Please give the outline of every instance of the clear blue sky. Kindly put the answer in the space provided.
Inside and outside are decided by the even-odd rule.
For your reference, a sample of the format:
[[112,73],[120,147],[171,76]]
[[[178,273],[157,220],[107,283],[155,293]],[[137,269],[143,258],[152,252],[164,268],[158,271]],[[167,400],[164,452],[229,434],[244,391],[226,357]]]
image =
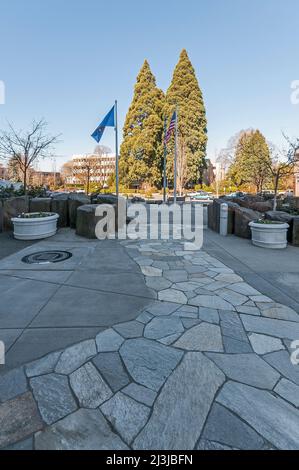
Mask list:
[[[231,135],[244,128],[252,127],[259,128],[269,140],[279,143],[282,129],[292,136],[299,135],[299,105],[295,106],[290,103],[290,83],[299,78],[299,0],[149,0],[113,0],[1,0],[0,21],[0,79],[6,83],[6,104],[0,106],[0,128],[10,119],[17,127],[27,127],[33,118],[44,117],[49,123],[51,133],[63,133],[63,142],[58,145],[56,153],[65,157],[58,160],[58,167],[73,154],[91,152],[95,146],[90,134],[117,97],[119,101],[121,127],[131,100],[135,79],[143,60],[147,58],[161,88],[167,90],[181,49],[186,48],[194,66],[203,92],[207,110],[209,139],[208,156],[224,146]],[[102,144],[113,146],[113,132],[110,128],[103,138]],[[51,168],[51,162],[44,162],[43,168]]]

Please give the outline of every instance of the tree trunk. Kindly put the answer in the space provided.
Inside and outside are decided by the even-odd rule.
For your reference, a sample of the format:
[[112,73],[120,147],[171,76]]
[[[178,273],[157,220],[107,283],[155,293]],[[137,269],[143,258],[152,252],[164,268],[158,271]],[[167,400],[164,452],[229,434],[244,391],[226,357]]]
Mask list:
[[26,166],[24,167],[23,178],[24,194],[27,195],[27,168]]
[[276,211],[277,209],[277,197],[279,182],[279,175],[278,173],[275,177],[275,190],[274,195],[273,210]]
[[88,168],[87,173],[87,185],[86,189],[87,195],[89,194],[90,180],[90,171]]

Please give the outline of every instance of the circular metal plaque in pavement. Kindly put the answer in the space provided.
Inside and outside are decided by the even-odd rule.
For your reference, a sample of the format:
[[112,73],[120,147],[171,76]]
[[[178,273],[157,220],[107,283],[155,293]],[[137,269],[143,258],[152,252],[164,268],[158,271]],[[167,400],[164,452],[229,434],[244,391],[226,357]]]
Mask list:
[[37,264],[42,265],[62,262],[72,257],[72,253],[65,251],[60,251],[54,250],[52,251],[44,251],[35,253],[28,255],[23,258],[22,257],[22,262],[29,264]]

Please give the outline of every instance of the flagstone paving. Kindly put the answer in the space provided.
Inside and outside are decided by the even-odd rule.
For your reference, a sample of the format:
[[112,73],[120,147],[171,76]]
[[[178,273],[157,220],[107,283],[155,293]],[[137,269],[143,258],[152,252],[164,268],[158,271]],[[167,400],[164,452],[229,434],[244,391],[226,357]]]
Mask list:
[[[8,449],[116,449],[199,450],[299,449],[299,366],[293,365],[290,358],[290,342],[299,339],[299,316],[297,312],[276,302],[254,289],[221,262],[204,251],[185,251],[183,243],[171,241],[121,241],[131,259],[139,265],[144,277],[144,284],[152,289],[154,298],[128,322],[119,323],[99,333],[96,338],[87,340],[0,375],[0,447]],[[132,282],[131,291],[136,288]]]

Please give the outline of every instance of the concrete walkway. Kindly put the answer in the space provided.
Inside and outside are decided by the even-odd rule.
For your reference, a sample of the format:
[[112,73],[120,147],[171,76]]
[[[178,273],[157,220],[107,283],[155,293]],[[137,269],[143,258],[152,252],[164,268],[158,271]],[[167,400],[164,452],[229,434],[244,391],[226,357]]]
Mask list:
[[[80,304],[80,293],[71,305],[67,300],[85,288],[85,283],[99,283],[98,263],[104,263],[110,246],[116,263],[124,259],[130,267],[124,274],[136,276],[126,288],[125,276],[119,289],[130,289],[131,294],[118,292],[113,295],[126,295],[118,305],[119,323],[114,319],[111,327],[100,332],[93,338],[62,349],[0,375],[0,447],[19,449],[168,449],[190,450],[198,449],[299,449],[299,367],[291,363],[291,342],[299,339],[299,317],[296,311],[274,300],[247,283],[228,266],[206,251],[185,251],[182,242],[107,242],[103,251],[98,244],[75,242],[70,232],[71,242],[57,240],[51,243],[78,250],[79,266],[73,261],[69,271],[74,278],[70,287],[67,278],[59,289],[72,289],[69,294],[57,299],[50,311],[45,305],[37,317],[43,328],[59,308],[55,321],[67,314],[71,318],[70,306],[84,318],[90,312]],[[17,260],[8,259],[1,262],[3,278],[13,278],[12,266]],[[144,303],[130,308],[131,321],[122,316],[131,297]],[[102,298],[97,297],[93,318],[102,316]],[[209,251],[219,246],[208,235],[206,241]],[[22,275],[28,275],[27,270],[22,268]],[[56,273],[66,273],[66,268]],[[83,255],[82,249],[90,251]],[[142,277],[142,288],[138,276]]]
[[[143,277],[137,265],[129,257],[125,250],[115,241],[90,241],[76,236],[74,232],[68,229],[64,229],[49,240],[36,243],[1,260],[0,265],[0,339],[6,344],[6,368],[11,368],[41,357],[50,352],[55,351],[82,340],[95,337],[97,333],[116,323],[133,319],[144,306],[155,296],[145,285]],[[45,250],[60,250],[73,252],[72,258],[61,263],[44,266],[24,264],[21,260],[26,255]]]
[[0,260],[16,252],[20,251],[25,248],[29,246],[31,246],[35,243],[32,241],[23,241],[14,239],[12,232],[2,232],[4,233],[0,233]]
[[286,250],[273,250],[265,249],[253,246],[250,240],[243,239],[233,236],[223,237],[210,230],[206,230],[204,238],[204,249],[210,254],[220,260],[237,273],[241,275],[248,283],[257,288],[264,294],[269,296],[276,301],[284,304],[294,309],[299,313],[299,248],[289,245]]

